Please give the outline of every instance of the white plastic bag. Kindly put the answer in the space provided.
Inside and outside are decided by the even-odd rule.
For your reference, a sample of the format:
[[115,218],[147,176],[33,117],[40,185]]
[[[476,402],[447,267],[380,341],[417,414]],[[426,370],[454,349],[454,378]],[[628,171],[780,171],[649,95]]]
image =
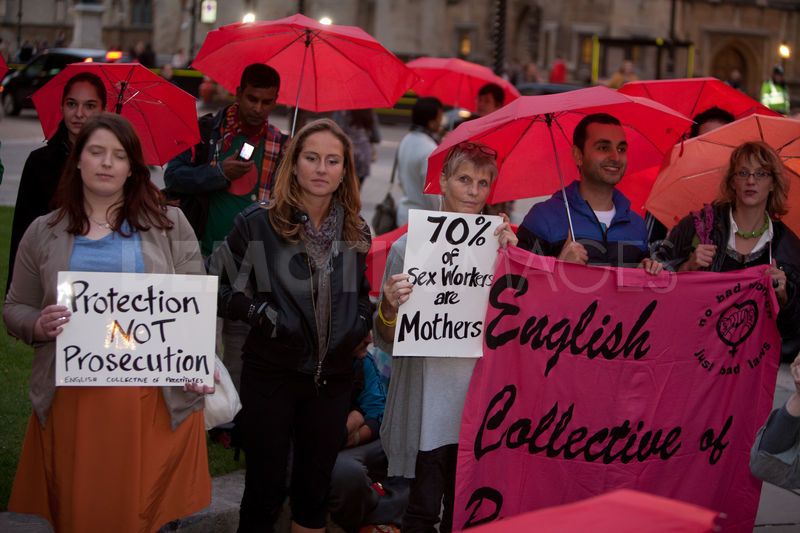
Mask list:
[[220,379],[219,383],[215,383],[215,392],[206,396],[204,414],[206,430],[231,422],[242,406],[237,392],[230,376],[222,361],[221,361],[217,355],[215,364],[219,371]]

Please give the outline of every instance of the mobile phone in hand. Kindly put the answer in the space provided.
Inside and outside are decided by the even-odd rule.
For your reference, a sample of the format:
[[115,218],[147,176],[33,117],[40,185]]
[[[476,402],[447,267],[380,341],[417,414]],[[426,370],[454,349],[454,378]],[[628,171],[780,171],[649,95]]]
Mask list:
[[249,161],[253,154],[254,146],[246,142],[242,146],[242,147],[238,155],[238,158],[243,161]]

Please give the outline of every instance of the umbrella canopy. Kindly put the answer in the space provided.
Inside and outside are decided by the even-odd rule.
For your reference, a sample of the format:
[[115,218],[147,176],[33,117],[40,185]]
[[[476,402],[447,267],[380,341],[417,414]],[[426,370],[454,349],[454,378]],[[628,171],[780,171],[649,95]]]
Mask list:
[[627,82],[618,91],[629,96],[647,97],[674,109],[690,118],[712,107],[717,106],[730,113],[737,119],[754,113],[773,116],[782,116],[744,93],[713,77],[692,78]]
[[9,70],[5,60],[0,53],[0,81],[4,77],[8,71]]
[[439,176],[449,148],[465,141],[482,142],[497,151],[499,172],[487,202],[494,203],[549,194],[558,188],[560,174],[566,183],[579,177],[572,156],[572,133],[578,122],[586,115],[603,112],[611,114],[620,120],[625,130],[628,144],[628,172],[634,172],[661,162],[691,121],[675,111],[648,99],[626,96],[614,90],[599,86],[558,94],[539,96],[522,96],[510,104],[484,117],[464,123],[454,130],[429,157],[425,193],[437,195],[440,191]]
[[668,165],[661,170],[646,203],[646,208],[669,229],[692,210],[696,210],[717,198],[720,184],[728,167],[731,152],[742,143],[750,141],[762,141],[771,146],[778,153],[790,182],[789,195],[789,207],[794,207],[782,220],[796,233],[800,233],[800,208],[795,207],[800,203],[800,121],[786,118],[757,115],[752,115],[685,142],[673,148]]
[[504,104],[508,104],[520,96],[519,91],[508,81],[498,76],[490,69],[481,65],[455,58],[422,57],[408,62],[407,66],[419,76],[420,80],[413,87],[414,92],[421,96],[438,98],[441,102],[447,105],[464,108],[472,112],[476,112],[476,102],[479,89],[487,83],[494,83],[502,87],[505,95]]
[[716,530],[715,521],[719,513],[699,506],[663,497],[627,489],[621,489],[577,502],[527,513],[470,529],[473,533],[488,533],[492,532],[515,533],[535,531],[541,533],[583,533],[589,531],[596,533],[635,533],[645,531],[651,533],[704,533]]
[[278,20],[231,24],[209,32],[192,66],[209,76],[231,92],[235,92],[245,67],[253,63],[264,63],[276,69],[282,78],[277,102],[317,112],[378,107],[392,107],[416,80],[416,76],[393,54],[366,32],[356,27],[336,25],[324,25],[313,19],[298,14]]
[[63,90],[67,82],[78,73],[89,72],[98,76],[104,83],[107,89],[108,111],[118,112],[132,123],[141,141],[145,162],[150,165],[162,165],[180,153],[200,142],[195,98],[141,65],[133,63],[71,63],[33,95],[32,100],[37,110],[45,137],[49,139],[54,135],[62,118],[61,103]]

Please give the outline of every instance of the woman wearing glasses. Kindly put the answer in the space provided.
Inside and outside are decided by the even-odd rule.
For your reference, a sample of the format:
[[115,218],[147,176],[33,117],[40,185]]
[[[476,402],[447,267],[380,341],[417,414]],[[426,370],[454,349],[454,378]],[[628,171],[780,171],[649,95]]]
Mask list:
[[669,268],[678,271],[704,271],[724,272],[768,264],[768,271],[781,309],[778,318],[778,327],[784,339],[797,335],[800,324],[800,302],[797,297],[797,288],[800,281],[800,240],[779,218],[788,212],[786,204],[789,186],[781,161],[773,149],[763,142],[746,142],[732,152],[726,176],[721,183],[719,201],[687,216],[675,226],[654,256]]
[[[451,532],[452,522],[457,446],[462,411],[475,359],[440,357],[393,358],[391,380],[381,432],[381,440],[389,462],[388,475],[412,478],[408,507],[402,523],[402,532],[434,531],[444,504],[439,532]],[[497,171],[495,151],[481,144],[462,143],[452,148],[446,159],[440,179],[443,211],[471,214],[481,214]],[[391,353],[399,307],[408,300],[413,287],[403,269],[406,241],[405,235],[393,244],[386,264],[379,307],[375,322],[377,347]],[[517,239],[504,214],[505,222],[494,232],[501,246],[516,245]]]

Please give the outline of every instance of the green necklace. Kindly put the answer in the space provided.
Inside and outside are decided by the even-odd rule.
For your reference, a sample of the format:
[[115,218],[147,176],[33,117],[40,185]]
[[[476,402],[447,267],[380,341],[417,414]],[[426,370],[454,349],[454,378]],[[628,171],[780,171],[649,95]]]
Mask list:
[[751,239],[760,237],[768,230],[769,226],[769,219],[767,213],[765,213],[764,218],[764,224],[759,229],[752,231],[743,231],[738,229],[735,233],[738,236],[745,239]]

